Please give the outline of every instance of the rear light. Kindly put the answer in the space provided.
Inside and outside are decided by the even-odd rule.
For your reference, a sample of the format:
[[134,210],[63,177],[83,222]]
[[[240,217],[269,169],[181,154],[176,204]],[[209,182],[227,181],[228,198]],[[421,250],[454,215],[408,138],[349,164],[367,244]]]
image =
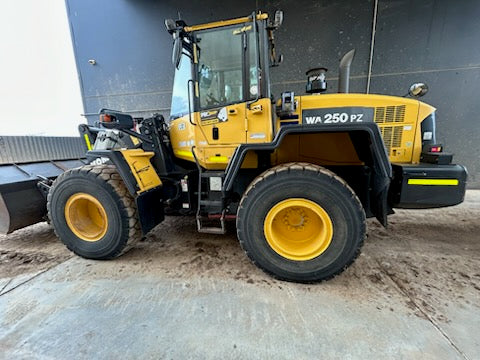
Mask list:
[[100,114],[100,122],[106,123],[107,122],[112,122],[112,116],[108,114]]
[[431,146],[430,149],[429,153],[430,152],[434,153],[438,153],[442,152],[442,146],[434,145],[436,146]]
[[443,148],[442,144],[435,144],[433,145],[426,145],[423,147],[420,159],[421,162],[434,164],[439,165],[447,165],[451,164],[454,156],[450,153],[443,152]]

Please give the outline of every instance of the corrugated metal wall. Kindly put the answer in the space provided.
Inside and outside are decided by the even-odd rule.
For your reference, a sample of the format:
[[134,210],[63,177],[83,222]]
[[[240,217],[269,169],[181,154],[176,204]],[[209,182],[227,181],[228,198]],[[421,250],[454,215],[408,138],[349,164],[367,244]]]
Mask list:
[[[201,2],[161,0],[107,0],[100,2],[92,0],[77,1],[66,0],[68,8],[85,109],[90,121],[97,118],[94,114],[102,107],[116,108],[142,116],[158,111],[168,114],[173,78],[173,67],[171,63],[171,38],[164,29],[164,18],[177,18],[178,14],[190,24],[246,15],[256,9],[272,11],[278,8],[284,10],[285,16],[284,26],[276,34],[278,51],[284,54],[285,62],[272,73],[273,91],[276,96],[287,89],[304,94],[306,69],[323,65],[329,69],[329,93],[337,89],[338,61],[344,53],[353,48],[357,50],[352,69],[351,92],[366,92],[374,1],[364,0],[271,0],[221,1],[205,0]],[[370,90],[374,93],[404,95],[412,82],[427,81],[431,91],[422,99],[438,108],[438,139],[456,154],[455,161],[466,165],[470,173],[470,185],[480,186],[480,158],[474,150],[480,136],[478,89],[480,78],[480,49],[477,45],[480,34],[480,2],[476,0],[463,0],[459,2],[444,0],[380,0]],[[97,65],[88,64],[89,59],[96,59]]]
[[79,137],[54,137],[32,136],[0,136],[0,164],[21,163],[55,160],[77,159],[85,157],[86,149],[84,141]]

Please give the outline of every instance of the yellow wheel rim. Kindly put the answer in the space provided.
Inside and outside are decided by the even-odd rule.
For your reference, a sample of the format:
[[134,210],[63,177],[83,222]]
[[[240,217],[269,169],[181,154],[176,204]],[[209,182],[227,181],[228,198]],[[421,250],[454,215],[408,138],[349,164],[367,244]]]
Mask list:
[[92,242],[100,240],[106,233],[108,228],[108,218],[105,210],[101,203],[93,196],[85,193],[76,193],[67,200],[65,207],[65,218],[69,228],[75,235],[83,240]]
[[264,233],[268,243],[274,251],[283,257],[291,260],[302,261],[310,260],[322,254],[330,245],[333,235],[333,225],[329,215],[323,208],[316,203],[307,199],[297,198],[291,198],[278,203],[270,209],[265,219],[264,226]]

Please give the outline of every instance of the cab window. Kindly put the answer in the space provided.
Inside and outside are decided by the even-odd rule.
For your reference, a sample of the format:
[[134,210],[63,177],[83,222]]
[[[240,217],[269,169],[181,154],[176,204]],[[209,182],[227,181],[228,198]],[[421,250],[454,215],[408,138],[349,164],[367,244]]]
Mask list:
[[[193,97],[192,90],[192,86],[189,86],[189,81],[192,77],[192,70],[191,61],[189,57],[184,53],[181,58],[180,64],[178,69],[176,69],[173,87],[172,96],[170,115],[170,119],[174,119],[185,115],[189,113],[189,108],[188,103],[189,96],[188,92],[190,87],[190,100],[192,101]],[[193,109],[193,105],[192,107],[190,109]]]
[[198,69],[199,91],[199,103],[201,109],[212,108],[245,101],[243,81],[243,75],[244,49],[243,45],[246,41],[244,35],[244,30],[245,26],[237,26],[205,31],[197,34],[197,44],[199,60]]

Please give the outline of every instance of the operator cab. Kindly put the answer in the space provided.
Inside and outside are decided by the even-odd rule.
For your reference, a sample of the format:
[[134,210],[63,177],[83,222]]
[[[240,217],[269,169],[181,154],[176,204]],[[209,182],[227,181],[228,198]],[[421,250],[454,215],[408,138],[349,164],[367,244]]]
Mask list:
[[[190,113],[207,111],[235,104],[252,103],[262,98],[270,98],[270,92],[268,74],[268,65],[277,65],[281,60],[281,56],[277,61],[273,39],[273,30],[280,26],[282,18],[281,12],[277,12],[274,23],[267,23],[267,14],[253,14],[249,17],[188,27],[183,21],[166,20],[167,30],[173,35],[175,44],[172,59],[176,66],[172,98],[170,120],[176,119]],[[271,50],[270,54],[259,49],[264,46],[269,46]],[[257,18],[255,22],[251,22],[253,18]]]

